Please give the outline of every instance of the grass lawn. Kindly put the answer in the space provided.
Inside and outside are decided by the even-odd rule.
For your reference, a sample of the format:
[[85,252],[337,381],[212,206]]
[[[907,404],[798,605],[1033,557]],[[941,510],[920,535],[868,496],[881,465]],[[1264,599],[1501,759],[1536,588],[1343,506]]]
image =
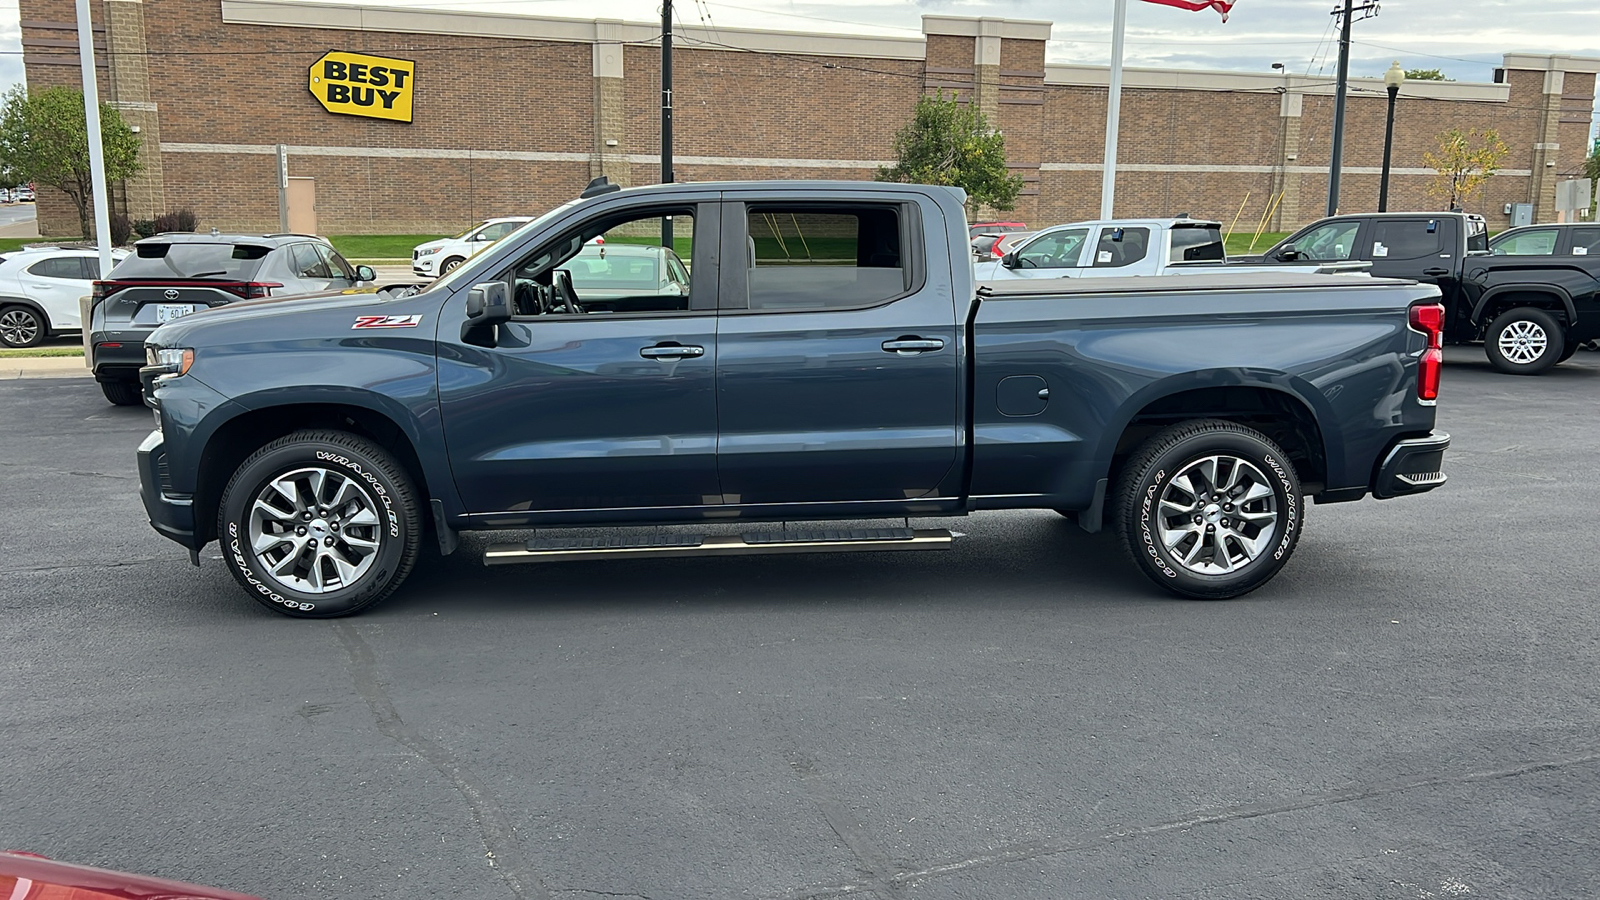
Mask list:
[[414,246],[437,239],[445,235],[329,235],[330,242],[346,259],[410,259]]
[[0,349],[0,358],[29,358],[52,357],[83,357],[83,351],[81,347],[39,347],[35,348],[16,349],[12,348]]
[[77,242],[79,238],[0,238],[0,253],[16,251],[21,249],[26,245],[43,243],[62,242]]
[[[1258,238],[1253,238],[1252,232],[1236,232],[1225,239],[1226,251],[1229,256],[1241,256],[1261,253],[1288,236],[1288,233],[1265,232]],[[1254,239],[1255,247],[1253,251],[1249,248]]]

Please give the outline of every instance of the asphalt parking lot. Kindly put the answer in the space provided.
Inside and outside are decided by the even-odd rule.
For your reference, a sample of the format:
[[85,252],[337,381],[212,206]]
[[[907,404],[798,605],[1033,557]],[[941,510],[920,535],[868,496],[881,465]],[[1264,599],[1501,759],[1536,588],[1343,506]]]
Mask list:
[[1539,379],[1495,375],[1478,350],[1451,350],[1439,425],[1454,435],[1447,487],[1421,498],[1310,508],[1298,555],[1266,589],[1230,603],[1187,603],[1155,593],[1104,537],[1089,537],[1050,513],[989,513],[952,524],[967,535],[952,553],[659,561],[483,569],[472,538],[456,556],[424,566],[393,599],[354,620],[295,621],[272,614],[244,596],[209,548],[201,570],[144,522],[132,453],[150,426],[148,410],[110,408],[88,378],[0,381],[0,637],[0,846],[284,898],[469,897],[819,898],[1314,897],[1584,897],[1600,895],[1600,477],[1600,353],[1585,352]]

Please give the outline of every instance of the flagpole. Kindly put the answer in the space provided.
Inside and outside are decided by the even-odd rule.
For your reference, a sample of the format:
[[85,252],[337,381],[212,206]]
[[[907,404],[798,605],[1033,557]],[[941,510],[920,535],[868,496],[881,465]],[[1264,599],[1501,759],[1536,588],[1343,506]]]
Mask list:
[[1115,0],[1115,5],[1105,147],[1100,219],[1113,219],[1116,179],[1121,97],[1123,78],[1124,38],[1128,0]]

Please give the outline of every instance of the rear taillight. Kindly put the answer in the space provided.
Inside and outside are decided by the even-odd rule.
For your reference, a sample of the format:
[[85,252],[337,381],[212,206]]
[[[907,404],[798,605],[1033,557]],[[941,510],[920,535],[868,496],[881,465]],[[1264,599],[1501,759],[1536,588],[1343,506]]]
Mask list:
[[1444,318],[1445,310],[1441,303],[1412,305],[1409,311],[1409,327],[1427,337],[1427,345],[1420,359],[1417,393],[1419,401],[1431,405],[1438,399],[1443,359]]
[[129,285],[113,281],[94,281],[93,284],[92,296],[93,302],[97,303],[108,297],[112,294],[127,287]]
[[240,283],[223,283],[216,286],[243,299],[257,299],[271,296],[272,289],[284,287],[281,283],[252,282],[244,282]]

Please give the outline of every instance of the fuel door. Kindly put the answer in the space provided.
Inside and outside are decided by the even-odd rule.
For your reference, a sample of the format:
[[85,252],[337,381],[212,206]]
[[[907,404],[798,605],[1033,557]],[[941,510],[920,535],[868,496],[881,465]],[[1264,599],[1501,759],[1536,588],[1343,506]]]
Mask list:
[[1004,378],[997,385],[997,408],[1002,415],[1009,417],[1026,417],[1040,415],[1048,405],[1049,391],[1048,383],[1043,377],[1032,375],[1018,375]]

